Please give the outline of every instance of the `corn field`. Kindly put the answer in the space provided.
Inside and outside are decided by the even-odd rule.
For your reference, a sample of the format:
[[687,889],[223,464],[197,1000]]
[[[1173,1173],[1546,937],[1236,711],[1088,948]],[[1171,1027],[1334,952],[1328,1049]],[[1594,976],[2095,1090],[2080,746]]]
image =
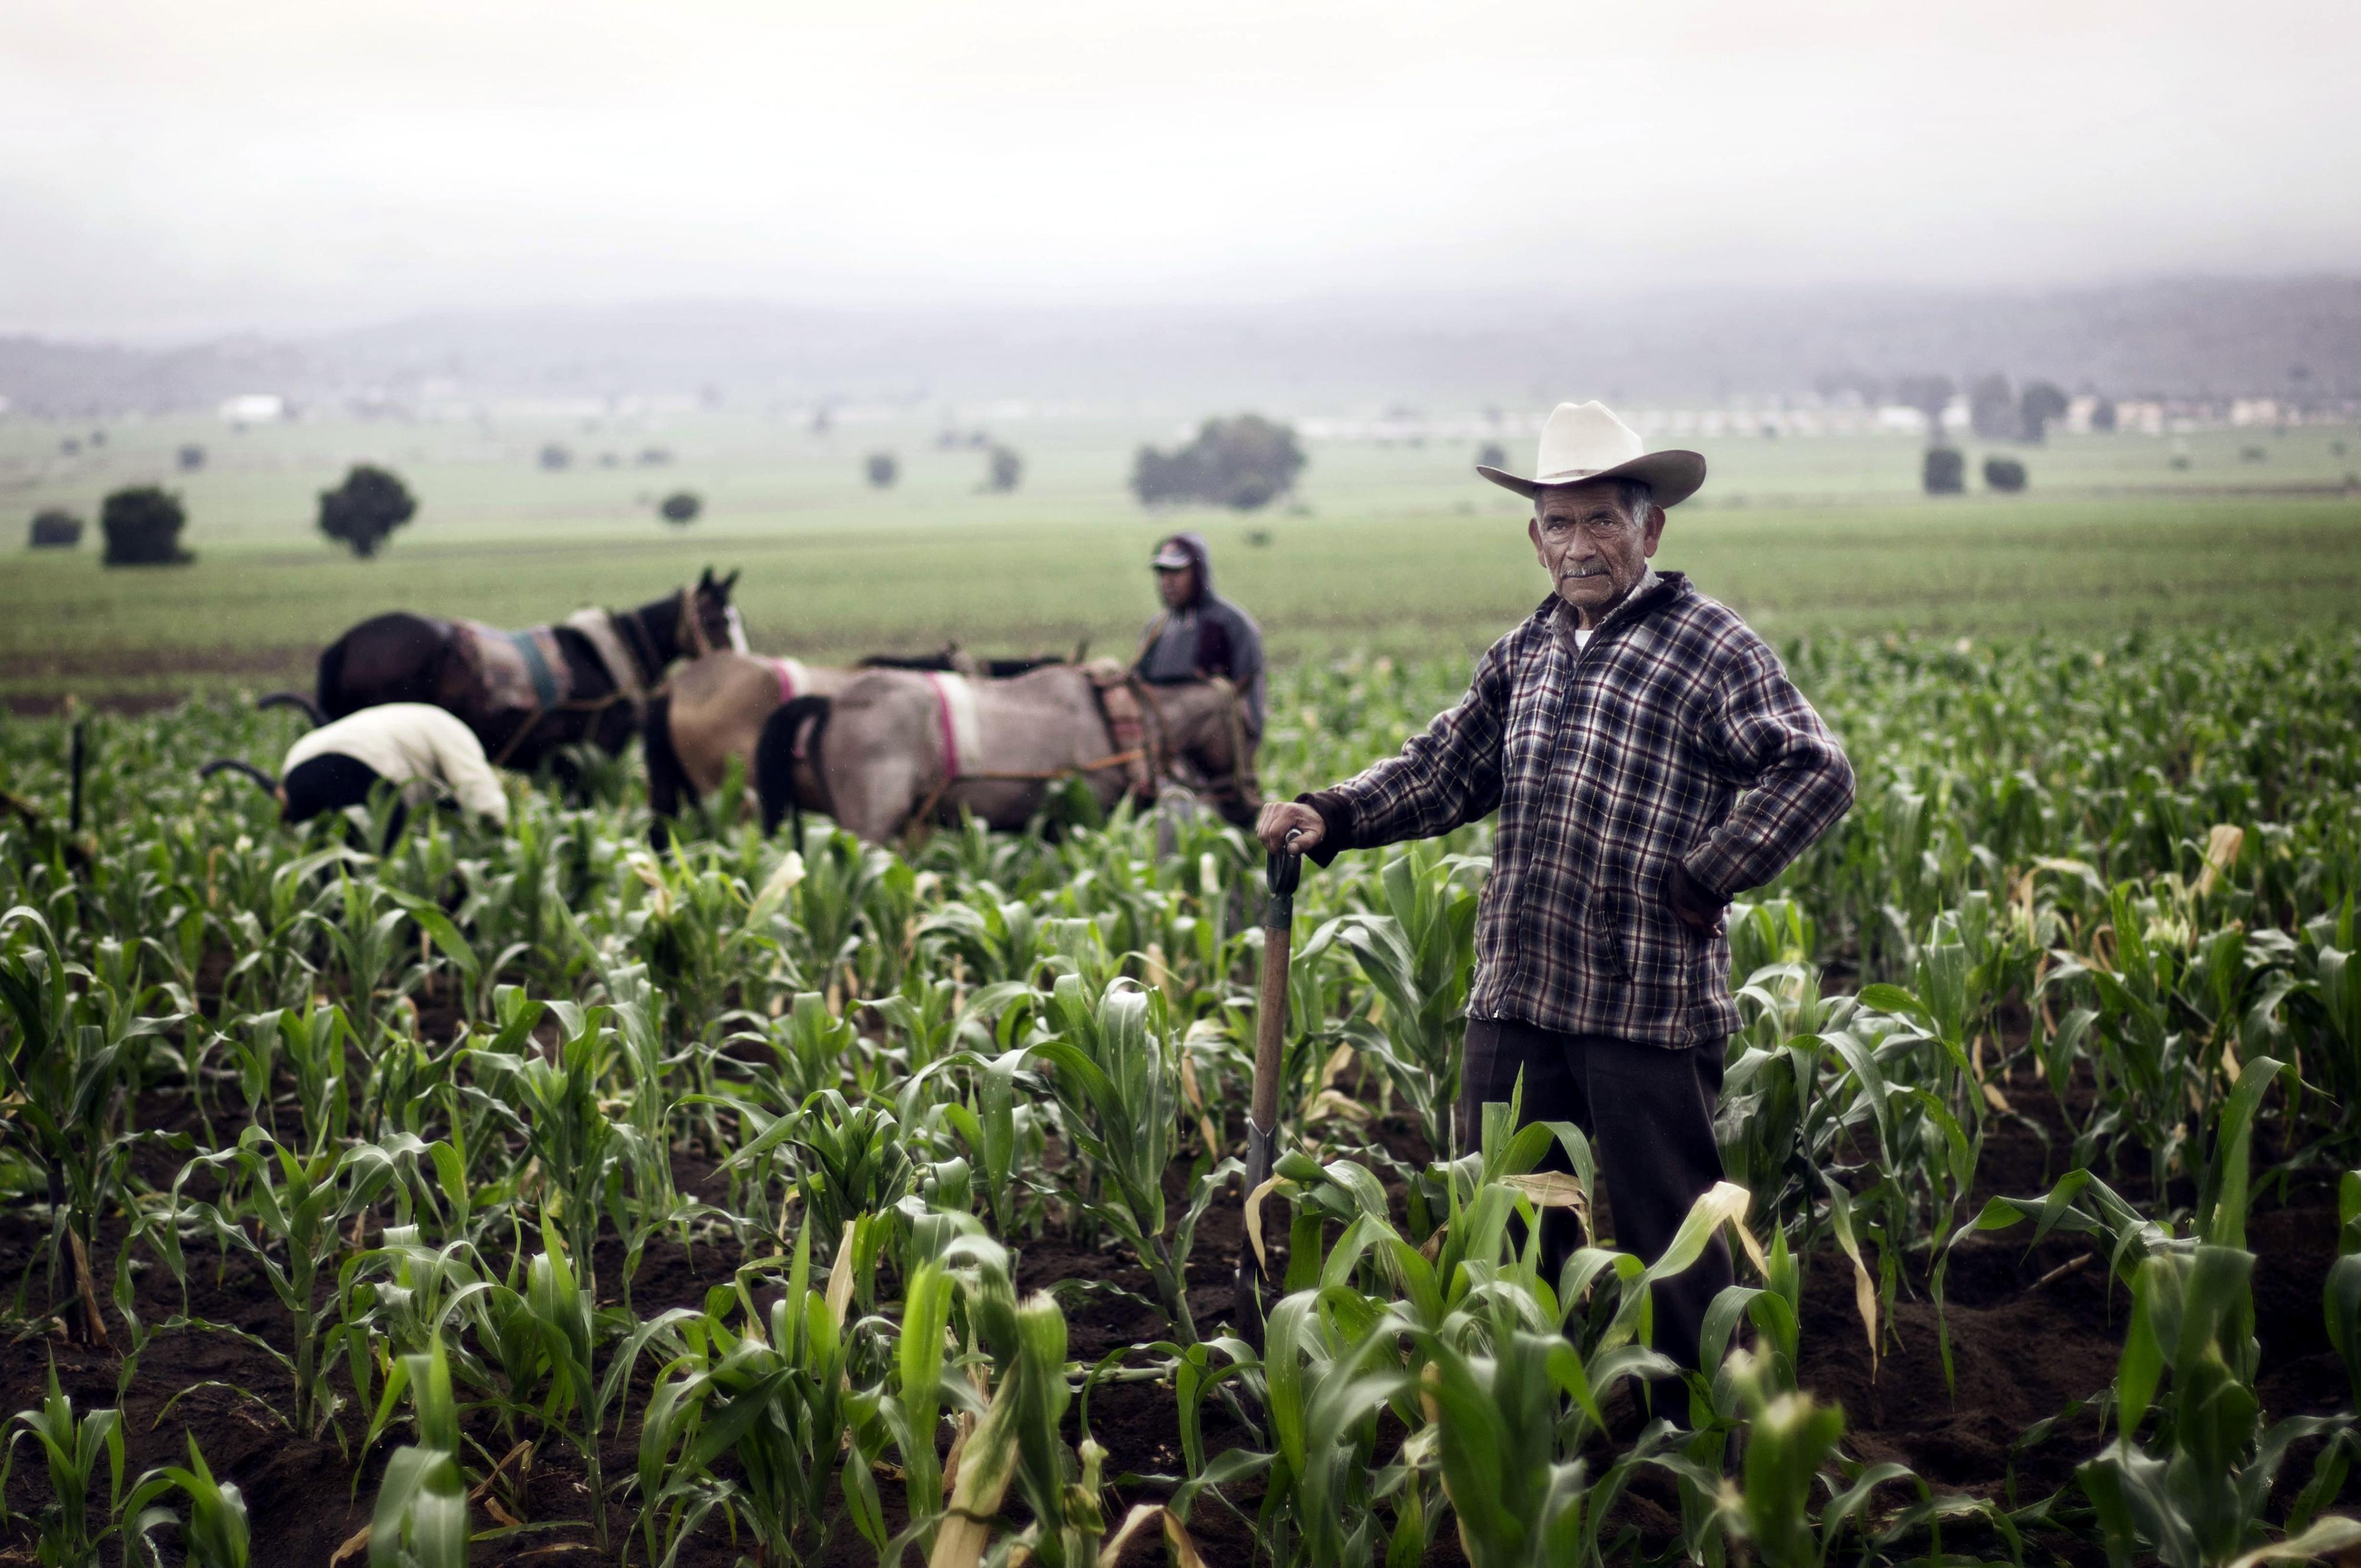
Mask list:
[[[2361,1542],[2361,641],[2326,633],[2271,644],[2146,635],[2103,644],[1807,641],[1783,652],[1854,760],[1860,799],[1843,827],[1730,915],[1739,1004],[1718,1124],[1727,1176],[1654,1263],[1621,1253],[1582,1139],[1488,1113],[1476,1148],[1450,1138],[1488,828],[1307,871],[1297,898],[1277,1173],[1248,1213],[1241,1157],[1256,1025],[1262,851],[1215,818],[1101,817],[1077,791],[1029,836],[951,829],[890,850],[810,820],[795,844],[719,806],[654,854],[636,763],[584,757],[577,795],[523,783],[505,837],[420,812],[393,843],[331,820],[292,833],[248,785],[195,781],[205,757],[276,758],[292,728],[228,702],[89,721],[82,833],[69,830],[68,723],[0,718],[0,774],[37,815],[0,818],[0,1287],[11,1423],[0,1535],[7,1560],[48,1563],[1213,1564],[2158,1563],[2186,1568],[2328,1556]],[[1464,667],[1371,661],[1281,671],[1258,771],[1273,796],[1320,786],[1389,751],[1459,691]],[[1741,1262],[1706,1324],[1704,1374],[1681,1374],[1653,1345],[1649,1291],[1722,1234]],[[1233,1268],[1257,1248],[1276,1282],[1263,1325],[1233,1321]],[[1546,1275],[1534,1219],[1572,1206],[1589,1244]],[[1537,1169],[1554,1137],[1569,1141],[1573,1176]]]

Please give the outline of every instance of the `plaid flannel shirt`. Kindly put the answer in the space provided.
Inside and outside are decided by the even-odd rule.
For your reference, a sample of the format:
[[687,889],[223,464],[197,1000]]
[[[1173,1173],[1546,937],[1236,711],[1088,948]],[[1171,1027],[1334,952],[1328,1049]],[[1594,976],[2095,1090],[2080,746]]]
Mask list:
[[1337,787],[1302,797],[1323,816],[1323,864],[1337,851],[1438,835],[1499,809],[1492,869],[1482,894],[1469,1015],[1676,1047],[1719,1040],[1737,1027],[1726,937],[1704,937],[1676,918],[1663,890],[1674,861],[1720,900],[1768,881],[1841,817],[1852,800],[1852,773],[1842,751],[1768,647],[1735,613],[1669,572],[1642,586],[1576,651],[1573,614],[1554,596],[1481,658],[1467,695],[1392,756]]

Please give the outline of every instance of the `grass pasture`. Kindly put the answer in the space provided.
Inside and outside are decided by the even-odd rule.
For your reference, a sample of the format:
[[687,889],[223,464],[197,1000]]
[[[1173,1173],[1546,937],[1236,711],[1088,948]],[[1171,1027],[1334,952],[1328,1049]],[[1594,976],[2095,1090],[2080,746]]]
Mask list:
[[[69,458],[55,423],[0,422],[0,502],[23,512],[59,503],[91,516],[108,488],[159,479],[186,495],[194,565],[162,571],[103,571],[93,535],[74,553],[15,551],[0,581],[0,695],[17,707],[49,707],[69,692],[103,702],[305,680],[317,647],[365,615],[400,606],[519,626],[555,619],[583,603],[631,604],[659,595],[709,563],[745,571],[739,597],[758,649],[822,658],[960,641],[983,650],[1126,649],[1153,606],[1141,559],[1160,527],[1200,527],[1212,537],[1221,585],[1259,617],[1279,659],[1350,651],[1469,653],[1522,613],[1538,594],[1514,499],[1468,474],[1469,444],[1316,441],[1298,503],[1249,518],[1210,512],[1142,513],[1122,487],[1133,446],[1179,433],[1170,422],[1044,418],[1004,430],[1029,465],[1017,494],[979,494],[982,453],[935,446],[931,423],[903,418],[829,431],[710,414],[629,427],[293,424],[233,433],[182,421],[124,426]],[[2325,493],[2342,476],[2344,433],[2303,428],[2279,437],[2221,430],[2178,439],[2190,466],[2173,468],[2174,440],[2067,436],[2028,453],[2033,491],[1935,500],[1913,494],[1916,446],[1900,438],[1719,439],[1708,491],[1676,515],[1662,556],[1779,638],[1823,630],[1983,635],[2110,630],[2134,625],[2277,627],[2346,620],[2361,597],[2361,496]],[[396,466],[423,500],[420,516],[373,562],[344,557],[311,531],[313,496],[364,455]],[[683,530],[655,521],[655,500],[682,487],[706,498],[706,515]],[[904,479],[886,492],[862,484],[860,455],[887,448],[902,455]],[[533,455],[550,439],[575,449],[574,468],[544,473]],[[177,445],[205,444],[203,470],[170,473]],[[649,445],[673,454],[661,468],[632,466]],[[2263,465],[2238,456],[2258,440],[2272,453]]]

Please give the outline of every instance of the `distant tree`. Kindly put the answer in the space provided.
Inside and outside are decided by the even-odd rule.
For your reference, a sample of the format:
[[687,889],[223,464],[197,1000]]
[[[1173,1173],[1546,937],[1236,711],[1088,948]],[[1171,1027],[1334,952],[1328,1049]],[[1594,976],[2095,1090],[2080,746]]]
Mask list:
[[72,437],[65,437],[60,441],[60,450],[62,455],[78,455],[82,447],[79,439]]
[[867,481],[871,487],[883,489],[891,488],[897,481],[899,470],[897,458],[890,452],[877,452],[868,455],[864,462],[864,471]]
[[1964,488],[1964,457],[1957,449],[1944,446],[1931,447],[1925,453],[1922,466],[1922,485],[1927,495],[1954,495],[1961,493]]
[[1505,468],[1508,459],[1506,449],[1499,442],[1486,442],[1477,452],[1477,461],[1480,466],[1497,468]]
[[1971,431],[1978,436],[1990,440],[2015,439],[2023,433],[2016,399],[2005,376],[1995,374],[1978,378],[1967,391]]
[[320,493],[318,527],[324,535],[347,545],[357,557],[371,558],[395,529],[406,524],[415,513],[418,504],[401,478],[390,470],[366,464],[353,466],[339,487]]
[[206,450],[202,444],[187,444],[178,447],[177,456],[178,467],[184,472],[192,472],[203,468],[206,460]]
[[1986,458],[1982,466],[1983,481],[1988,489],[2012,493],[2024,490],[2026,484],[2026,471],[2023,463],[2012,458],[1993,456]]
[[1249,413],[1230,420],[1208,419],[1190,444],[1169,454],[1148,446],[1139,448],[1130,485],[1142,503],[1152,506],[1191,501],[1221,505],[1243,511],[1260,508],[1290,489],[1306,461],[1292,428]]
[[641,466],[662,466],[669,465],[673,460],[673,454],[666,448],[660,446],[653,446],[642,449],[634,461]]
[[73,548],[79,545],[84,528],[82,518],[62,509],[50,508],[38,510],[31,520],[28,548]]
[[572,466],[573,455],[570,449],[563,444],[554,442],[544,444],[538,455],[539,466],[545,470],[554,472],[566,470]]
[[2267,461],[2268,455],[2267,449],[2260,445],[2245,445],[2240,449],[2240,461],[2250,463],[2261,463]]
[[1024,466],[1021,455],[1005,444],[995,444],[990,449],[985,488],[994,493],[1007,493],[1015,491],[1021,482]]
[[658,510],[664,520],[675,525],[685,525],[692,521],[699,515],[702,506],[701,498],[693,492],[684,490],[675,492],[664,498]]
[[89,436],[89,443],[93,448],[104,447],[107,442],[107,434],[104,429],[94,429]]
[[2053,384],[2046,381],[2036,381],[2026,386],[2019,396],[2019,422],[2022,439],[2037,444],[2045,440],[2048,426],[2065,415],[2070,402],[2063,391]]
[[1899,404],[1918,410],[1926,418],[1930,437],[1939,440],[1942,429],[1942,416],[1957,389],[1949,377],[1938,375],[1904,376],[1894,384],[1891,394]]
[[2117,408],[2113,400],[2103,396],[2097,399],[2092,410],[2090,417],[2090,429],[2095,433],[2113,433],[2117,427]]
[[619,466],[621,460],[620,455],[610,449],[600,453],[598,459],[598,466],[603,468],[613,468]]
[[107,566],[186,564],[195,557],[178,544],[187,518],[179,496],[153,485],[123,488],[107,495],[102,505],[100,523],[106,541],[103,562]]

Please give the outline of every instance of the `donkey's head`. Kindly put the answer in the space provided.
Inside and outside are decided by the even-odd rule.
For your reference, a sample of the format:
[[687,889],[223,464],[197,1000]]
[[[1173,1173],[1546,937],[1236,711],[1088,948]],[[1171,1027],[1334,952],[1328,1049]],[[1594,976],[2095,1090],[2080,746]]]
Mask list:
[[1210,799],[1226,820],[1240,827],[1252,826],[1261,803],[1254,770],[1254,742],[1246,702],[1228,680],[1214,679],[1137,687],[1150,711],[1159,764],[1165,773]]
[[729,598],[741,574],[736,568],[725,578],[717,579],[708,565],[692,588],[685,590],[686,609],[679,638],[682,653],[693,658],[722,648],[746,652],[748,646],[740,614]]

